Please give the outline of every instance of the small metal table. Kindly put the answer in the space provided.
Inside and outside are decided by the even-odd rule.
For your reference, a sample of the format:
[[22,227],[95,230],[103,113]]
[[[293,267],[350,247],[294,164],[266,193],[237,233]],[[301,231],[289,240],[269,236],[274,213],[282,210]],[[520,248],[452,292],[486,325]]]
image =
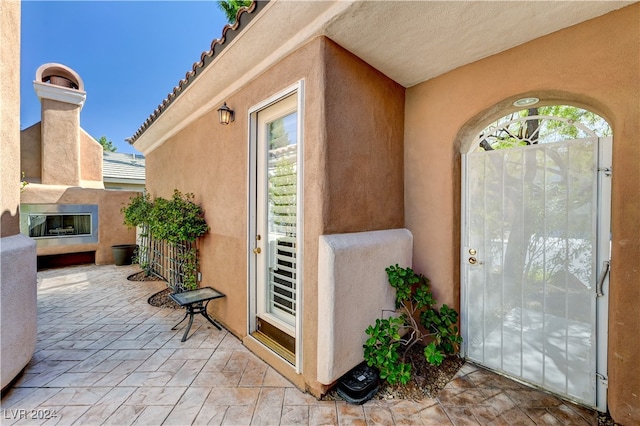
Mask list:
[[225,295],[210,287],[205,287],[199,289],[178,293],[170,294],[170,298],[181,306],[186,308],[186,313],[184,318],[171,329],[174,330],[189,316],[189,322],[181,341],[183,342],[187,340],[187,337],[193,322],[194,315],[201,314],[212,324],[219,330],[221,330],[221,328],[213,319],[208,316],[206,309],[209,302],[215,299],[225,297]]

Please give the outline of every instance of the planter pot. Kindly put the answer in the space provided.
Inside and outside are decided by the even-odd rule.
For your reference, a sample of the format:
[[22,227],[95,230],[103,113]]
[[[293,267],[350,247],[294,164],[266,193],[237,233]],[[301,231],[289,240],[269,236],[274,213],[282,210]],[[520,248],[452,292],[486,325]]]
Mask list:
[[132,264],[133,258],[137,245],[135,244],[124,244],[122,245],[116,245],[112,246],[112,254],[114,259],[115,265],[119,266]]

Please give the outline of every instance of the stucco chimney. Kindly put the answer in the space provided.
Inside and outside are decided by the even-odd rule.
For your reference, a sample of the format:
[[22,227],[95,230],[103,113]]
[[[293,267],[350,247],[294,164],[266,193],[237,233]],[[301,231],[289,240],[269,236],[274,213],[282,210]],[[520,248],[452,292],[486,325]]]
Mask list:
[[79,186],[81,182],[80,119],[80,113],[86,98],[83,81],[75,71],[61,64],[50,63],[40,66],[36,72],[36,77],[34,83],[34,89],[41,102],[41,184]]

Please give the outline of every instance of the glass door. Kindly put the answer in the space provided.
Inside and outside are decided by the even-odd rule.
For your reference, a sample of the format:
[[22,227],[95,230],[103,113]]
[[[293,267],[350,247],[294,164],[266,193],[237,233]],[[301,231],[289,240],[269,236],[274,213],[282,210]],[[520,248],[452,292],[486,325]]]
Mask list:
[[255,282],[256,312],[254,336],[294,364],[295,347],[298,281],[298,114],[297,109],[298,97],[295,93],[259,111],[255,114],[256,132],[256,153],[255,246],[252,251],[255,258]]

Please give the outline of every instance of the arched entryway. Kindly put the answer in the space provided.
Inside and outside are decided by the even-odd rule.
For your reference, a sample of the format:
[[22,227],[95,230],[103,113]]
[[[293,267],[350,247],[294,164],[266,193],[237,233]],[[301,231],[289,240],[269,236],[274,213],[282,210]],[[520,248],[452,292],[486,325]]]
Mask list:
[[524,109],[497,120],[478,134],[469,151],[463,153],[461,273],[462,281],[462,320],[465,357],[489,368],[600,410],[606,410],[606,359],[607,295],[610,230],[611,133],[606,121],[591,112],[569,106],[549,106]]

